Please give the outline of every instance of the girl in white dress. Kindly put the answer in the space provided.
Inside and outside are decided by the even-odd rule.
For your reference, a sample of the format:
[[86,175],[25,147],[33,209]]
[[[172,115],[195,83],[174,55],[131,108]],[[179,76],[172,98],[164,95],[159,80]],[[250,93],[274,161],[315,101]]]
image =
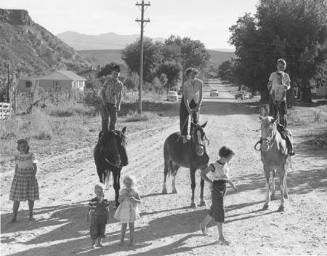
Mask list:
[[138,204],[141,202],[139,194],[135,188],[135,183],[134,179],[130,176],[125,176],[123,180],[125,187],[120,191],[118,200],[120,204],[115,213],[114,217],[119,220],[122,225],[121,230],[121,238],[120,245],[124,245],[124,239],[127,227],[127,223],[129,223],[130,241],[129,245],[132,246],[134,245],[134,224],[135,220],[139,218]]

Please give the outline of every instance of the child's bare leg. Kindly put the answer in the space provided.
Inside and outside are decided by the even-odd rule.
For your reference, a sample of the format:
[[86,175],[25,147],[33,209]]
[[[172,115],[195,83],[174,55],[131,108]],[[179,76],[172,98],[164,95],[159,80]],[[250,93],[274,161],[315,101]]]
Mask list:
[[28,200],[29,212],[29,220],[33,220],[33,218],[34,220],[33,215],[34,201],[32,200]]
[[95,246],[96,239],[92,239],[91,237],[91,247],[94,248]]
[[102,239],[103,238],[99,237],[97,239],[97,245],[98,247],[102,247]]
[[134,244],[134,222],[130,222],[129,225],[130,239],[130,241],[129,246],[133,246]]
[[219,222],[217,222],[217,224],[219,236],[218,242],[219,242],[225,245],[229,245],[231,243],[229,242],[226,240],[225,240],[223,233],[223,223]]
[[121,230],[121,238],[120,245],[123,245],[124,243],[124,239],[126,231],[127,225],[127,223],[122,223]]
[[205,218],[204,218],[200,224],[201,232],[202,230],[203,235],[207,235],[207,225],[214,219],[209,215],[207,214]]
[[14,201],[13,206],[13,216],[10,222],[12,222],[10,223],[16,222],[18,211],[20,203],[19,201]]

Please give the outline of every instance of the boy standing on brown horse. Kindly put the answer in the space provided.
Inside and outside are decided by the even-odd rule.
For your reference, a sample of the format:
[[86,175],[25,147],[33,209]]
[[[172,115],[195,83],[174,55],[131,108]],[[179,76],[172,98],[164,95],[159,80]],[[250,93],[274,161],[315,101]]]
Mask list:
[[114,65],[113,70],[111,76],[104,83],[104,85],[101,91],[101,112],[100,110],[102,121],[102,132],[108,132],[108,120],[110,116],[109,130],[115,130],[115,126],[117,119],[117,112],[120,111],[120,107],[123,87],[122,83],[119,79],[120,69],[120,65]]
[[289,155],[294,155],[293,146],[287,130],[286,131],[287,122],[286,118],[287,110],[286,97],[286,93],[290,88],[290,79],[289,75],[285,72],[286,66],[286,61],[282,58],[277,60],[277,71],[272,73],[271,73],[267,87],[269,92],[269,115],[277,119],[279,113],[279,124],[278,129],[281,133],[283,137],[286,141],[287,146]]

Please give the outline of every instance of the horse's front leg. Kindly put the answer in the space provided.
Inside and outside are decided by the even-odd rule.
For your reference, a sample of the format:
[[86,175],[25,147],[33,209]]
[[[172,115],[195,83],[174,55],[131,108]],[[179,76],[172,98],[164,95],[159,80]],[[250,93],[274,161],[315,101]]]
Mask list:
[[278,209],[279,212],[283,212],[284,210],[284,196],[285,190],[284,192],[285,186],[284,187],[285,183],[285,180],[284,180],[286,176],[285,174],[285,170],[281,170],[279,174],[280,178],[280,183],[281,199],[281,203],[279,208]]
[[191,167],[190,169],[191,185],[192,194],[191,201],[191,207],[194,208],[196,207],[196,205],[194,201],[194,193],[196,185],[195,180],[195,173],[196,169]]
[[116,207],[120,206],[119,205],[118,198],[119,198],[120,184],[120,178],[121,168],[118,169],[114,171],[113,172],[114,182],[113,186],[115,191],[115,199]]
[[265,165],[264,168],[264,172],[266,180],[266,196],[265,203],[262,209],[264,210],[268,209],[269,204],[270,200],[270,186],[269,182],[270,176],[270,172],[269,167],[268,169]]
[[162,194],[167,194],[167,190],[166,183],[167,177],[169,170],[168,162],[165,160],[164,167],[164,178],[163,185]]
[[270,172],[270,176],[271,188],[271,198],[269,199],[274,200],[276,199],[275,192],[276,188],[275,181],[276,171],[274,170]]
[[201,176],[201,180],[200,184],[201,188],[200,195],[200,201],[199,206],[205,206],[206,204],[204,200],[204,180]]

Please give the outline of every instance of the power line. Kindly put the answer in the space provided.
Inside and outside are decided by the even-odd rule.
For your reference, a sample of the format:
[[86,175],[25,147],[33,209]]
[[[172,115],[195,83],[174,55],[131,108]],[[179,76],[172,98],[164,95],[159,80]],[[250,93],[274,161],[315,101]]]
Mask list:
[[144,27],[144,23],[150,22],[150,20],[148,19],[144,19],[144,7],[150,6],[150,2],[146,3],[144,3],[144,0],[141,1],[143,2],[139,3],[136,3],[136,6],[140,6],[141,8],[141,19],[136,19],[136,22],[140,22],[141,26],[140,39],[140,65],[139,84],[139,107],[138,112],[141,113],[142,113],[142,97],[143,79],[143,37]]

